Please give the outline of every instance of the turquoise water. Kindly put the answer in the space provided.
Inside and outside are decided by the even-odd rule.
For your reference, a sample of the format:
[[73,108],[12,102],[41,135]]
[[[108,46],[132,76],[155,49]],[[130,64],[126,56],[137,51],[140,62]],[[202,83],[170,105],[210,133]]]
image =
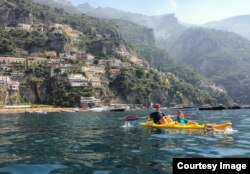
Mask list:
[[[250,157],[250,110],[198,111],[190,112],[191,116],[186,118],[203,123],[209,122],[218,123],[229,121],[233,122],[233,129],[238,131],[231,133],[205,133],[204,131],[153,129],[139,126],[139,124],[143,119],[137,121],[131,122],[132,127],[123,127],[126,115],[136,115],[145,116],[153,110],[143,110],[145,111],[117,112],[100,112],[58,113],[50,113],[46,115],[28,114],[0,114],[0,174],[60,174],[129,174],[140,173],[144,174],[159,173],[171,173],[172,169],[172,157]],[[171,111],[165,110],[166,113],[171,114]]]

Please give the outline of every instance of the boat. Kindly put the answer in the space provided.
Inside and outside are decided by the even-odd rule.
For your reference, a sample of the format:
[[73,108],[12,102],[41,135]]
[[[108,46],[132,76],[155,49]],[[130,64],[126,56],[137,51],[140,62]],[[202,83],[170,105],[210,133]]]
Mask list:
[[69,113],[78,112],[75,110],[61,110],[61,112],[71,112]]
[[156,124],[152,121],[148,121],[140,124],[143,126],[157,128],[161,128],[178,129],[194,129],[211,130],[224,130],[228,128],[231,128],[232,124],[231,122],[226,122],[218,124],[210,124],[212,123],[204,124],[200,124],[192,122],[188,122],[187,124],[181,124],[177,122],[173,122],[164,124]]
[[34,111],[38,114],[42,114],[46,115],[48,113],[45,111]]
[[75,112],[79,112],[80,111],[79,108],[75,108],[73,109]]
[[119,112],[125,111],[125,108],[112,108],[114,109],[110,109],[110,111],[114,111]]
[[35,111],[26,110],[25,113],[34,113]]
[[223,110],[227,108],[223,106],[216,106],[214,107],[200,107],[199,110]]
[[241,107],[237,105],[233,105],[235,106],[228,106],[227,109],[241,109]]
[[239,107],[241,107],[241,109],[250,109],[250,106],[248,105],[243,105]]
[[95,107],[88,109],[89,111],[100,112],[108,110],[110,108],[106,107],[102,106],[103,107]]

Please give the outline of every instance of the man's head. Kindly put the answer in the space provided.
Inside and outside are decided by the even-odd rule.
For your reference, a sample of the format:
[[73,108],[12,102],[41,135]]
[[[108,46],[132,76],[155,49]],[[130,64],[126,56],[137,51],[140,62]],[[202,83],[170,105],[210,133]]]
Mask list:
[[161,107],[161,105],[159,104],[155,104],[155,107],[157,111],[159,111]]

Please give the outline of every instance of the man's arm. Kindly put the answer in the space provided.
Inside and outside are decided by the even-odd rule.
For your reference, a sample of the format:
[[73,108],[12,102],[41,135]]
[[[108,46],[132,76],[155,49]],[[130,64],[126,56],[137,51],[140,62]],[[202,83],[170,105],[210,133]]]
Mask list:
[[149,121],[153,120],[152,116],[152,112],[147,118],[147,121]]
[[147,121],[151,121],[152,119],[149,115],[147,118]]

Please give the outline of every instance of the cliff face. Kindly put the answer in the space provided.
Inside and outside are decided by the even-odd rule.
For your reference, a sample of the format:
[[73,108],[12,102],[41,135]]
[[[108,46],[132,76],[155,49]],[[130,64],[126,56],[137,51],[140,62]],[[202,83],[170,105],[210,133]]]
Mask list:
[[47,97],[48,97],[47,94],[47,90],[44,84],[36,83],[38,84],[32,84],[22,85],[20,88],[20,94],[23,96],[24,100],[29,102],[36,103],[43,103],[45,102]]
[[6,85],[0,85],[0,105],[12,105],[20,103],[19,96],[19,91],[11,91],[7,90],[7,89]]
[[13,26],[13,27],[17,26],[18,22],[19,23],[33,24],[32,13],[26,9],[20,8],[16,8],[15,4],[14,4],[10,1],[1,4],[0,11],[1,16],[0,17],[0,25],[2,25]]
[[[66,52],[65,51],[65,44],[67,41],[65,37],[63,35],[59,34],[47,33],[42,33],[44,34],[39,34],[41,35],[35,38],[31,38],[33,39],[31,43],[27,46],[27,49],[31,52],[43,52],[47,50],[55,51],[58,53]],[[68,47],[70,47],[73,45],[71,44],[70,43]]]
[[180,103],[184,105],[185,106],[192,106],[193,104],[193,102],[189,100],[184,96],[178,96],[174,93],[161,89],[156,89],[158,90],[154,90],[151,95],[148,96],[148,98],[145,98],[141,96],[138,92],[132,92],[127,95],[126,100],[127,101],[130,103],[139,104],[141,103],[145,105],[146,106],[150,106],[150,104],[151,102],[156,103],[160,103],[164,106],[171,106],[172,103]]
[[96,56],[101,56],[110,55],[116,51],[117,47],[117,43],[116,43],[112,41],[94,41],[89,44],[89,51]]
[[0,85],[0,105],[4,105],[6,100],[7,92],[6,86],[4,85]]

